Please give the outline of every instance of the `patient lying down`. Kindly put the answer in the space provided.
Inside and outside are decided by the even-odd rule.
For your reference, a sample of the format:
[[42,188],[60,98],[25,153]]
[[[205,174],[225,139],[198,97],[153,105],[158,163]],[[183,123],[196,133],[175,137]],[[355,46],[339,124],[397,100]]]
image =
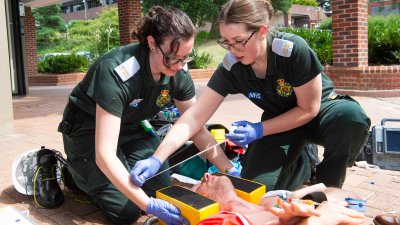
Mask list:
[[328,201],[324,201],[315,208],[311,205],[291,200],[289,202],[279,201],[279,208],[273,206],[277,202],[275,197],[267,197],[262,199],[258,205],[245,201],[237,195],[233,186],[229,178],[225,176],[214,176],[206,172],[200,184],[193,186],[192,190],[213,200],[220,203],[220,210],[224,212],[212,216],[198,223],[201,225],[232,224],[230,225],[241,224],[267,225],[282,224],[306,224],[325,225],[348,224],[362,224],[364,222],[364,214],[345,207],[347,203],[343,201],[345,197],[358,197],[356,196],[349,196],[349,194],[339,189],[328,189],[325,191]]

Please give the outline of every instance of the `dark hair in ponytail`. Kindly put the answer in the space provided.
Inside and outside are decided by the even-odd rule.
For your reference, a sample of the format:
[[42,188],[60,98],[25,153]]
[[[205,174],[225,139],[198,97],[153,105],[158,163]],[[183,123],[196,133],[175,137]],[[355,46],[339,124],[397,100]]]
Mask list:
[[182,40],[186,41],[195,35],[195,28],[191,20],[185,13],[178,9],[174,8],[164,8],[160,6],[153,6],[144,17],[141,18],[136,28],[132,33],[132,38],[137,39],[141,44],[148,45],[147,40],[147,36],[152,36],[159,45],[161,45],[166,37],[171,37],[172,39],[170,48],[173,53],[176,53],[179,49],[179,45]]

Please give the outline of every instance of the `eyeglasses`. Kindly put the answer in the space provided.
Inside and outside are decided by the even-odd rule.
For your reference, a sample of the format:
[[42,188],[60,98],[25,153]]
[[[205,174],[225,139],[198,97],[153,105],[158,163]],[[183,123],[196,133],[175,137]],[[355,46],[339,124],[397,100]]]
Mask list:
[[217,43],[222,47],[225,49],[230,50],[230,48],[232,48],[237,51],[243,51],[245,50],[245,46],[252,37],[257,31],[253,31],[249,37],[245,40],[243,41],[239,41],[232,44],[230,44],[226,41],[222,40],[217,40]]
[[160,50],[163,56],[163,61],[165,66],[168,68],[179,63],[182,63],[183,65],[190,62],[195,59],[195,58],[197,55],[197,53],[193,47],[192,52],[188,57],[187,57],[184,59],[177,58],[177,57],[170,53],[166,54],[164,52],[158,43],[156,43],[157,46]]

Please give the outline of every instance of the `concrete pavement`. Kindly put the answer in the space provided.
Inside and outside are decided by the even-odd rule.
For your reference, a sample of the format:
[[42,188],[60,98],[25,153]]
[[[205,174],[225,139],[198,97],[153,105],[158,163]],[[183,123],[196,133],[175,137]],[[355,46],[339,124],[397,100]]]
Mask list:
[[[29,150],[38,149],[43,145],[49,148],[63,152],[62,135],[56,131],[62,116],[63,110],[73,86],[59,86],[55,87],[31,87],[28,95],[24,97],[17,97],[13,98],[15,132],[0,136],[0,158],[4,161],[0,165],[0,208],[7,205],[12,206],[20,211],[29,210],[30,214],[29,218],[39,224],[108,224],[98,209],[89,204],[82,202],[66,190],[64,203],[61,207],[54,209],[37,209],[31,196],[25,196],[17,192],[13,186],[11,176],[11,165],[16,156]],[[400,171],[365,169],[353,167],[348,169],[347,177],[343,189],[357,192],[367,200],[367,224],[371,224],[372,218],[379,213],[396,210],[400,211]],[[218,123],[230,127],[230,122],[242,119],[258,121],[262,111],[241,95],[229,96],[211,119],[209,123]],[[379,124],[382,118],[400,118],[400,98],[379,98],[355,97],[367,112],[372,121],[372,125]],[[195,81],[198,95],[202,93],[206,83],[201,81]],[[136,224],[142,224],[146,217],[142,217]]]

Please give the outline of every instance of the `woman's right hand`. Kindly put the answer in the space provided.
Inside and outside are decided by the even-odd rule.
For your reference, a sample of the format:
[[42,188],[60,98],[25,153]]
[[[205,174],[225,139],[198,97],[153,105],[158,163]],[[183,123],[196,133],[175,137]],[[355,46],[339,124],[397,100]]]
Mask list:
[[160,160],[154,156],[152,156],[147,159],[141,160],[137,162],[136,163],[130,173],[131,179],[137,186],[142,186],[148,178],[152,177],[160,168],[162,164]]
[[189,225],[189,223],[185,218],[180,215],[180,210],[171,204],[165,201],[160,199],[156,199],[151,197],[147,208],[146,211],[147,214],[151,214],[158,217],[159,219],[163,220],[166,224],[171,225],[180,225],[184,224]]

